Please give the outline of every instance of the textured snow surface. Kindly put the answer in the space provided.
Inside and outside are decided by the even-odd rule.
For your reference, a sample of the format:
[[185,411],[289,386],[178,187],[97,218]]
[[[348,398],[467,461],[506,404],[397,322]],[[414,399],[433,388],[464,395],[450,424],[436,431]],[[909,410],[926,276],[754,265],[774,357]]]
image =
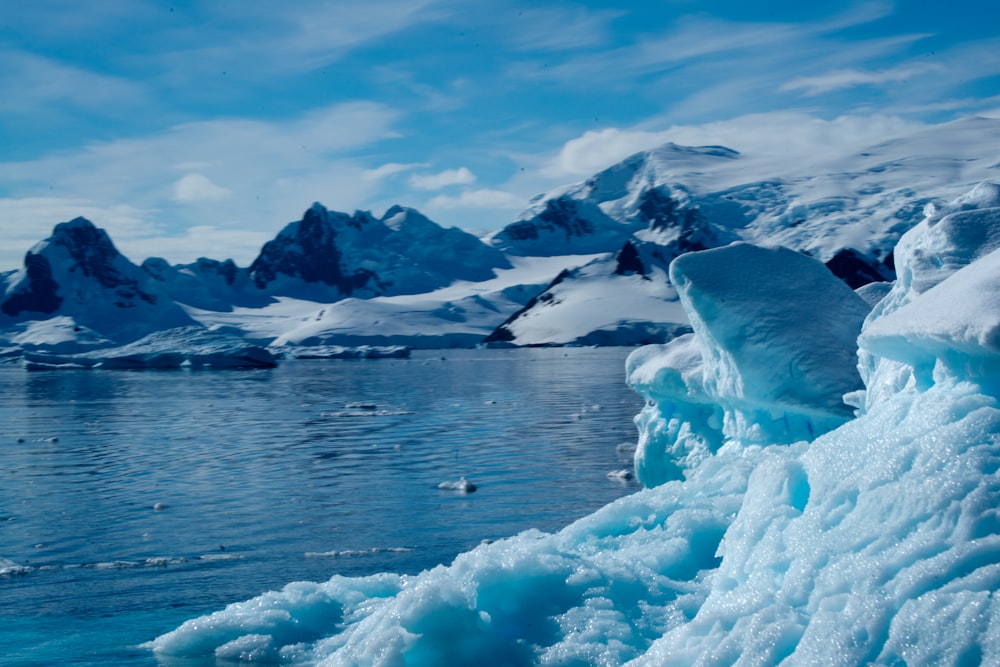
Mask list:
[[581,267],[564,273],[503,325],[506,342],[517,345],[632,345],[670,339],[690,329],[683,309],[663,270],[656,268],[650,270],[648,275],[617,275],[613,273],[614,259],[601,258]]
[[[999,664],[1000,644],[1000,432],[995,339],[989,334],[997,318],[998,256],[969,246],[935,246],[932,228],[924,224],[906,240],[932,254],[977,257],[919,296],[886,295],[910,304],[873,312],[865,326],[865,379],[881,383],[858,416],[817,437],[779,445],[765,440],[786,434],[776,428],[723,429],[727,414],[761,402],[803,415],[812,400],[814,415],[838,412],[831,399],[850,375],[839,365],[844,332],[824,333],[829,325],[860,318],[856,297],[833,294],[781,250],[734,246],[681,260],[675,270],[696,331],[667,345],[639,349],[629,360],[629,379],[650,402],[637,421],[646,456],[683,475],[621,499],[553,534],[531,531],[463,553],[452,563],[410,577],[384,574],[358,579],[336,577],[324,583],[297,583],[189,622],[147,644],[160,656],[340,665],[540,665]],[[828,379],[800,357],[812,344],[831,366]],[[757,291],[763,289],[788,312],[773,314]],[[741,266],[756,273],[755,281],[730,281]],[[908,380],[885,390],[884,372],[897,379],[908,368]],[[956,307],[942,320],[932,308],[949,301]],[[751,363],[758,352],[767,355],[772,372]],[[754,321],[768,330],[768,338],[752,339]],[[936,354],[930,375],[908,363],[923,365]],[[739,346],[737,332],[747,330],[747,342]],[[774,349],[750,349],[767,339]]]

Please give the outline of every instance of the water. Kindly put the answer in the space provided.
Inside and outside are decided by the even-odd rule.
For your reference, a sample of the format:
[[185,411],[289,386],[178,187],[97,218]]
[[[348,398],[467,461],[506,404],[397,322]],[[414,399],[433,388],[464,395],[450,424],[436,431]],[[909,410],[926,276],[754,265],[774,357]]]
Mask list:
[[[552,531],[635,489],[608,478],[607,472],[624,467],[615,445],[636,440],[632,420],[642,401],[624,385],[624,348],[421,352],[409,360],[289,361],[268,371],[27,372],[17,366],[0,366],[0,566],[25,566],[22,574],[0,575],[0,665],[156,665],[152,654],[136,646],[192,618],[296,580],[325,580],[335,574],[360,576],[382,571],[413,573],[444,563],[484,540],[505,537],[531,527]],[[479,487],[472,495],[438,489],[437,484],[465,476]]]

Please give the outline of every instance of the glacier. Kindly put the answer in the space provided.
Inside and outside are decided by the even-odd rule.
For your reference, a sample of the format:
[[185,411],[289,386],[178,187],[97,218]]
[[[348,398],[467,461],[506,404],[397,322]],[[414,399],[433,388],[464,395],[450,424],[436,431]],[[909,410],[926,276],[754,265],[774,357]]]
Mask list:
[[56,354],[49,350],[23,352],[24,367],[28,370],[89,370],[93,369],[116,370],[167,369],[187,368],[196,369],[271,368],[278,364],[275,357],[269,350],[245,341],[241,337],[219,329],[190,326],[155,332],[134,342],[120,346],[67,354]]
[[637,470],[650,472],[645,487],[552,534],[533,530],[476,548],[419,575],[380,574],[292,584],[185,623],[145,645],[163,660],[244,661],[329,665],[718,665],[997,664],[1000,660],[1000,392],[1000,278],[1000,209],[988,183],[943,209],[929,207],[922,222],[901,237],[896,260],[901,276],[875,307],[815,276],[816,261],[777,249],[744,244],[683,256],[670,268],[695,330],[674,344],[639,348],[627,362],[628,381],[648,402],[638,419]]

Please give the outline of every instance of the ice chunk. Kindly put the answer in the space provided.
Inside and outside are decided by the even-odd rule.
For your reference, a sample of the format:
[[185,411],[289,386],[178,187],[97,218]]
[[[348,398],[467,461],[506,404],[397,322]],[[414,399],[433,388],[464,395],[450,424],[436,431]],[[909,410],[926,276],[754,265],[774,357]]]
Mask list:
[[263,348],[226,333],[197,327],[184,327],[153,333],[131,344],[118,347],[68,355],[59,355],[40,352],[24,352],[25,366],[30,370],[81,369],[163,369],[187,366],[194,368],[261,368],[274,367],[277,363],[271,353]]
[[[905,307],[958,271],[1000,248],[1000,186],[984,182],[944,207],[928,206],[923,221],[903,235],[895,251],[898,278],[889,293],[874,307],[865,324],[866,334],[859,352],[859,368],[866,385],[865,409],[893,395],[915,380],[911,363],[927,363],[926,353],[920,362],[910,356],[915,350],[904,351],[901,347],[889,344],[889,331],[902,322],[896,317],[887,324],[877,325],[878,321]],[[954,304],[945,304],[941,296],[931,297],[931,302],[936,302],[939,314],[947,316],[951,330],[946,336],[940,327],[934,337],[940,341],[943,336],[955,341],[958,312],[945,314],[953,308],[963,308],[965,323],[976,316],[969,304],[978,297],[968,289],[975,289],[971,283],[989,279],[984,276],[975,279],[968,276],[961,281],[969,281],[969,285],[950,290]],[[927,335],[928,318],[923,318],[924,334],[921,345],[925,352],[930,340]],[[981,308],[985,316],[989,317],[991,305],[981,300],[972,309]],[[915,323],[911,321],[907,328],[912,336]],[[911,320],[915,314],[912,310],[904,319]],[[976,328],[983,334],[983,321]]]
[[478,487],[463,476],[458,481],[445,481],[438,484],[437,488],[444,490],[453,490],[465,494],[475,492]]
[[985,370],[996,370],[1000,365],[1000,250],[996,250],[978,261],[960,270],[898,309],[872,321],[866,328],[859,341],[863,349],[877,356],[906,363],[922,376],[917,381],[929,382],[936,363],[940,361],[946,364],[965,364],[964,368],[952,368],[952,374],[975,372],[968,364],[979,364],[978,375],[982,376]]
[[285,345],[272,348],[277,354],[296,359],[381,359],[385,358],[402,359],[410,358],[411,348],[402,345],[388,346],[379,346],[363,345],[354,347],[336,346],[301,346]]
[[862,386],[856,369],[855,342],[869,306],[816,260],[784,248],[765,248],[739,243],[721,248],[683,255],[671,263],[671,276],[694,328],[694,334],[681,337],[664,346],[639,349],[627,361],[627,380],[649,402],[637,419],[640,435],[635,461],[639,479],[649,487],[675,478],[729,441],[743,445],[793,442],[810,439],[845,422],[851,413],[842,396]]
[[691,319],[705,363],[703,380],[708,394],[763,408],[806,408],[831,415],[847,415],[841,396],[861,385],[855,366],[855,341],[868,308],[862,299],[835,277],[818,261],[785,248],[764,248],[739,242],[722,248],[683,255],[671,263],[670,276]]

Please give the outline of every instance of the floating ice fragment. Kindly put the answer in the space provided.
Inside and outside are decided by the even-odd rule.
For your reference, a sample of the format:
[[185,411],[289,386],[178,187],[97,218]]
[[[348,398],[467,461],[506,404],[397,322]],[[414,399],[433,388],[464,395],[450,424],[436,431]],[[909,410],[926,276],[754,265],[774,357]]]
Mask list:
[[621,469],[613,471],[607,473],[607,477],[621,481],[629,481],[634,478],[634,474],[632,470],[628,469]]
[[22,576],[31,573],[34,569],[33,567],[20,565],[13,561],[6,558],[0,557],[0,576]]
[[463,493],[471,493],[477,491],[477,486],[468,480],[463,476],[457,481],[446,481],[438,484],[437,488],[444,490],[454,490]]

